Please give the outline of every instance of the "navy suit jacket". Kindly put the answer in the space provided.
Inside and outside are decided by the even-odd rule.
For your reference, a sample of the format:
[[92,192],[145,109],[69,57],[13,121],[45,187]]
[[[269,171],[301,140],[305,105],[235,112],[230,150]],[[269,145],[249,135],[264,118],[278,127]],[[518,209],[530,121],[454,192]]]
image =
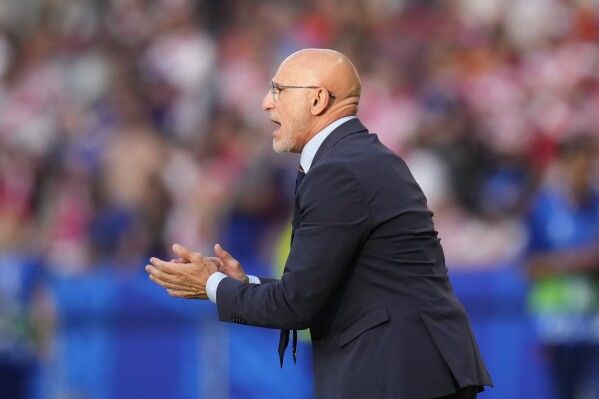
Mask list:
[[449,281],[442,248],[424,195],[402,159],[383,145],[375,134],[370,134],[358,119],[353,119],[336,128],[319,148],[311,167],[296,193],[292,245],[281,280],[263,279],[263,284],[244,284],[231,278],[222,279],[217,290],[217,306],[220,320],[251,325],[292,330],[310,328],[312,341],[316,398],[338,398],[431,398],[454,393],[458,387],[493,385],[482,360],[465,311],[455,295]]

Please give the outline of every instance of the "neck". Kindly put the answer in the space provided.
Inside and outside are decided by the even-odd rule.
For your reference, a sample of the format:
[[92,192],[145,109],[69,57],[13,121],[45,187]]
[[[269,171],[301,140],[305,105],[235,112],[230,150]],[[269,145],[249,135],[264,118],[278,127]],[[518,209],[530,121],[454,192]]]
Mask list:
[[357,115],[355,113],[343,112],[336,112],[332,113],[325,118],[317,118],[309,131],[311,132],[306,136],[305,142],[303,143],[304,147],[311,139],[328,126],[334,122],[344,117],[353,116]]

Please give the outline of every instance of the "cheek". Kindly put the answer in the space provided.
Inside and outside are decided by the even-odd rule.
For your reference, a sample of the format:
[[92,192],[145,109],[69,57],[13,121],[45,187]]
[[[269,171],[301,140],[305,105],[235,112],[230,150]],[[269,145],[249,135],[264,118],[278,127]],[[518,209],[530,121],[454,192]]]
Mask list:
[[287,106],[278,110],[278,116],[281,123],[281,130],[286,137],[296,137],[303,131],[309,119],[310,111],[308,106],[300,101],[296,101],[285,105]]
[[286,120],[289,124],[290,123],[295,127],[300,126],[304,124],[309,115],[309,109],[301,104],[295,104],[295,106],[289,108],[285,114]]
[[292,110],[287,110],[284,112],[280,112],[278,116],[281,124],[281,130],[285,132],[289,132],[293,130],[296,124],[296,121],[295,116]]

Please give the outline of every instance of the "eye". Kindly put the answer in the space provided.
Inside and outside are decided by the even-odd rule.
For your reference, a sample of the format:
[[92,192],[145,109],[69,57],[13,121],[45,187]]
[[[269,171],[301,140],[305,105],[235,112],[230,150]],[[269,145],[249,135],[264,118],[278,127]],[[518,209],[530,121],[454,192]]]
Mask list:
[[271,94],[274,101],[277,101],[279,93],[280,93],[280,87],[273,82],[271,82],[270,87]]

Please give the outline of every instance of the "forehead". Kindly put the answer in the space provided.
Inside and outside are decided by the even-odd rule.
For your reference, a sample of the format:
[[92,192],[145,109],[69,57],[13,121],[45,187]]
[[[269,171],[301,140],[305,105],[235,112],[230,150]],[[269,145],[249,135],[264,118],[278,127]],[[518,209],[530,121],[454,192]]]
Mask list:
[[281,66],[276,72],[272,79],[273,82],[281,84],[282,83],[289,83],[289,78],[290,74],[287,69],[288,68],[283,68],[283,66]]
[[288,58],[280,65],[273,78],[273,82],[279,83],[292,84],[296,82],[301,74],[300,72],[300,68],[296,59],[292,58]]

